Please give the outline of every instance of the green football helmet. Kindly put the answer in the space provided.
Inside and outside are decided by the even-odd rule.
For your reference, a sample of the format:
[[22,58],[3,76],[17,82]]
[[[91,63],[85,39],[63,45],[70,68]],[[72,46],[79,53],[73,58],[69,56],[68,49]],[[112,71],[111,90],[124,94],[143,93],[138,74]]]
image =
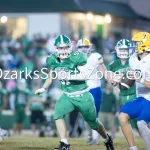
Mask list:
[[58,57],[61,59],[65,59],[66,58],[70,55],[71,51],[72,43],[70,39],[65,35],[60,35],[57,37],[56,38],[54,42],[54,46],[56,50],[57,56]]
[[117,57],[124,59],[125,59],[129,58],[133,53],[131,48],[130,50],[130,41],[126,39],[122,39],[118,41],[115,47],[116,53],[117,53]]

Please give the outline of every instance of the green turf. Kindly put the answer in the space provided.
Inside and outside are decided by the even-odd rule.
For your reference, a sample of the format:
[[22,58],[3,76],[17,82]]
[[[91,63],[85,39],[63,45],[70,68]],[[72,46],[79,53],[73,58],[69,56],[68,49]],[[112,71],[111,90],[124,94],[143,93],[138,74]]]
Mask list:
[[[0,142],[0,150],[52,150],[53,148],[58,146],[58,143],[59,139],[57,138],[47,138],[23,137],[17,138],[11,137],[7,139],[4,139],[6,140]],[[102,141],[101,139],[100,145],[96,146],[89,146],[85,144],[86,140],[84,139],[79,138],[77,139],[69,139],[69,141],[71,145],[71,150],[105,150],[105,148],[103,145]],[[115,139],[114,144],[115,142],[115,150],[129,150],[128,146],[124,138],[119,138],[121,139]],[[137,139],[136,142],[139,149],[140,150],[145,150],[144,142],[140,139]]]

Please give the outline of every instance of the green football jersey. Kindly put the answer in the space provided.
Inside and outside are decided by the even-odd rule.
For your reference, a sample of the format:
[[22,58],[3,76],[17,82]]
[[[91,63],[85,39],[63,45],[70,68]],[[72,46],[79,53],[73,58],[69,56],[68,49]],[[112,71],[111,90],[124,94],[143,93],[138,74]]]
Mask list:
[[27,102],[28,98],[28,96],[32,95],[31,94],[31,91],[29,89],[25,88],[24,90],[21,90],[17,88],[15,90],[14,88],[11,92],[10,90],[10,93],[14,94],[15,98],[15,108],[17,108],[21,105],[24,105],[25,106]]
[[[76,68],[79,66],[85,65],[87,62],[87,55],[81,52],[76,51],[72,51],[68,58],[64,59],[61,63],[60,61],[56,54],[57,53],[55,53],[48,57],[46,61],[47,67],[48,67],[52,70],[56,71],[57,72],[62,71],[71,72],[71,74],[75,74],[74,73],[76,69],[77,73],[80,73],[78,69]],[[86,82],[87,81],[68,80],[70,81],[61,80],[61,84],[60,87],[62,90],[62,91],[70,93],[74,92],[81,91],[88,88],[88,86]]]
[[0,108],[3,104],[3,95],[4,97],[7,93],[7,90],[5,89],[0,89]]
[[[127,73],[126,72],[130,69],[129,64],[129,58],[123,66],[120,60],[121,59],[118,59],[114,61],[109,65],[109,70],[115,72],[117,71],[118,72],[122,73],[123,75]],[[121,95],[126,96],[127,95],[136,94],[136,87],[135,83],[132,87],[127,90],[124,90],[120,88]]]
[[[30,109],[33,110],[39,110],[43,111],[44,109],[44,104],[41,102],[32,102],[30,105]],[[46,94],[44,93],[40,95],[31,94],[33,95],[30,96],[32,100],[32,97],[34,99],[38,99],[36,100],[43,98],[46,100]]]

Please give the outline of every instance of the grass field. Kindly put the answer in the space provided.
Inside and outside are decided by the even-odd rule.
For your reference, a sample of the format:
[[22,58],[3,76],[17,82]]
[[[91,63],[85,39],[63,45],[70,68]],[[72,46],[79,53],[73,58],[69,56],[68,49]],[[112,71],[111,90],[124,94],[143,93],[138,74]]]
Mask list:
[[[47,138],[25,137],[21,137],[17,138],[15,137],[11,137],[6,139],[5,140],[0,142],[0,150],[53,150],[53,148],[58,146],[58,143],[59,139],[57,138]],[[71,150],[105,150],[105,148],[103,145],[102,141],[101,139],[100,145],[96,146],[89,146],[85,144],[86,140],[84,139],[79,138],[77,139],[69,139],[69,141],[71,145]],[[118,138],[114,140],[115,146],[115,150],[129,150],[128,146],[124,138],[120,138],[119,140]],[[136,142],[139,149],[140,150],[145,150],[144,142],[140,139],[137,139]]]

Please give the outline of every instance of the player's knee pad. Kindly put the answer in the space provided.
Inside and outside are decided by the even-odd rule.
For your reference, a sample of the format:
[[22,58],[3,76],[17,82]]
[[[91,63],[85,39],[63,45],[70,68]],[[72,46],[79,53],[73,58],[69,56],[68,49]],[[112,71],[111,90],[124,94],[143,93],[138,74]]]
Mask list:
[[123,123],[123,122],[127,122],[129,119],[128,115],[124,113],[120,113],[118,119],[119,117],[119,121]]

